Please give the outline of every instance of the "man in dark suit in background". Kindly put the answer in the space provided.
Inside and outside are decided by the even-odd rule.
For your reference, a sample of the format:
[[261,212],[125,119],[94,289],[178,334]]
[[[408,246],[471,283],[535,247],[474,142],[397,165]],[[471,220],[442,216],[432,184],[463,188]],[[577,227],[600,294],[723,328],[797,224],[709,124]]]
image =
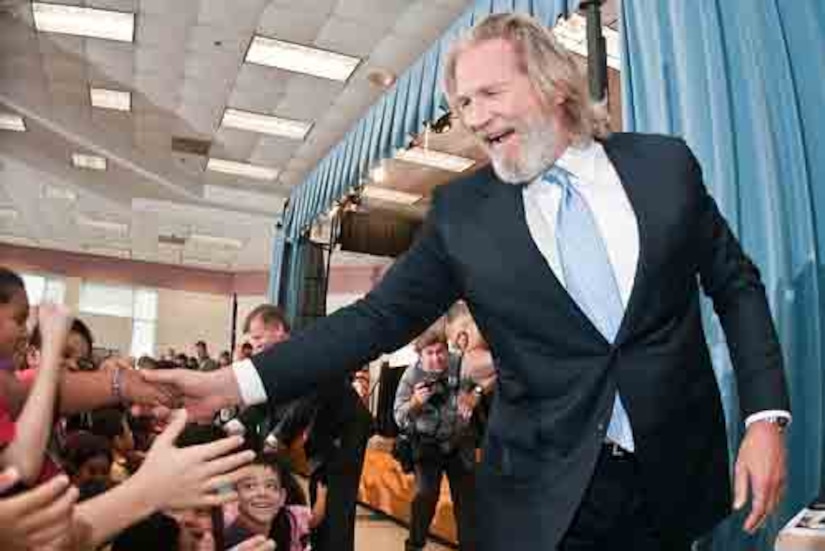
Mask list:
[[[312,504],[320,497],[326,501],[324,518],[312,533],[312,548],[317,551],[353,551],[357,496],[367,443],[371,433],[372,417],[343,371],[338,381],[318,386],[299,398],[267,411],[260,411],[260,406],[251,408],[240,416],[246,426],[256,424],[266,426],[263,437],[268,444],[288,448],[294,441],[305,437],[303,446],[310,465],[310,491]],[[256,355],[290,338],[290,327],[280,308],[271,304],[262,304],[253,309],[245,320],[244,329]],[[327,491],[319,491],[319,485],[323,485]],[[270,419],[264,419],[268,412]]]
[[723,410],[701,323],[699,285],[712,300],[726,334],[737,379],[741,413],[747,429],[736,460],[734,507],[743,507],[750,495],[751,509],[743,528],[756,531],[782,497],[786,467],[783,428],[790,417],[781,353],[758,270],[746,256],[704,186],[698,162],[681,139],[631,134],[597,137],[584,79],[575,61],[540,24],[523,16],[505,14],[490,16],[453,48],[444,65],[446,90],[455,114],[488,151],[493,166],[436,190],[430,212],[416,242],[365,299],[321,321],[287,342],[215,376],[183,372],[153,375],[182,389],[194,414],[222,404],[288,400],[323,380],[340,378],[342,365],[353,366],[407,342],[459,298],[464,298],[497,361],[498,385],[478,480],[480,550],[681,550],[727,515],[732,505]]

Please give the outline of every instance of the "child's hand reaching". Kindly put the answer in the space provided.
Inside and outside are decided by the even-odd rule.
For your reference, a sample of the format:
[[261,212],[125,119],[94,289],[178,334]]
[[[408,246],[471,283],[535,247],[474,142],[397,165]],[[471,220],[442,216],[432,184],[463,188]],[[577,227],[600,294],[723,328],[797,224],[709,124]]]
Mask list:
[[[68,311],[64,306],[52,304],[41,304],[38,309],[38,322],[42,337],[42,350],[44,356],[52,355],[58,359],[61,355],[66,342],[68,334],[70,317]],[[43,362],[44,367],[56,368],[59,362]]]
[[[49,547],[64,543],[70,528],[74,506],[78,496],[76,488],[70,486],[66,476],[59,476],[32,489],[11,497],[0,499],[0,548],[10,551]],[[18,482],[19,476],[14,469],[6,469],[0,475],[0,491],[8,490]]]

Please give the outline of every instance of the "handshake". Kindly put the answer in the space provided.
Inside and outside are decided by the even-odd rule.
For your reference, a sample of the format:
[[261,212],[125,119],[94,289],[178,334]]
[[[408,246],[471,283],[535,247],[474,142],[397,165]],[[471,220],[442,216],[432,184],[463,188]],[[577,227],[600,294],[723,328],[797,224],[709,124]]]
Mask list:
[[183,369],[163,370],[144,370],[133,372],[134,386],[130,391],[128,381],[124,388],[124,399],[143,411],[149,410],[153,415],[163,417],[172,409],[184,407],[191,421],[201,423],[210,423],[215,414],[222,409],[242,405],[241,392],[233,370],[229,367],[207,372],[200,372]]

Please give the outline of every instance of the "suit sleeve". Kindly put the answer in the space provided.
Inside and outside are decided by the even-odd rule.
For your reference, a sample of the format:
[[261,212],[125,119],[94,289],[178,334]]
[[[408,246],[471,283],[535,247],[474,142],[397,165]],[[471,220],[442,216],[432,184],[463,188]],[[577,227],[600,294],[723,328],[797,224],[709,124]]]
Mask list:
[[383,353],[395,350],[406,344],[441,315],[459,296],[460,288],[437,225],[439,200],[437,195],[432,208],[412,248],[396,261],[378,286],[363,299],[319,321],[294,335],[291,339],[251,359],[263,383],[270,404],[292,399],[315,389],[320,385],[339,380],[345,372],[354,370]]
[[688,148],[688,178],[698,186],[698,202],[699,218],[696,228],[699,233],[699,276],[704,291],[712,300],[714,309],[720,319],[727,341],[736,378],[741,411],[743,419],[756,413],[771,410],[790,411],[790,407],[783,366],[782,354],[759,271],[744,251],[703,184],[700,165]]

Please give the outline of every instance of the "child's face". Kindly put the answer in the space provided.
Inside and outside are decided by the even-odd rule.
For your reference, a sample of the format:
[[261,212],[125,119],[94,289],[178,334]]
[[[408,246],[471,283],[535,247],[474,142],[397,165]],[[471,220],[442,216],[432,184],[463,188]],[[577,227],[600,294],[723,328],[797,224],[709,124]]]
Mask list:
[[0,358],[6,359],[11,358],[16,350],[25,345],[26,335],[26,322],[29,312],[29,305],[25,291],[21,290],[15,292],[10,301],[5,304],[0,304]]
[[107,456],[103,455],[90,458],[81,465],[76,475],[75,483],[79,486],[91,482],[108,483],[110,475],[111,464]]
[[238,505],[239,514],[253,520],[257,523],[262,524],[271,522],[285,502],[286,493],[282,486],[277,473],[270,467],[263,465],[252,465],[246,468],[246,475],[236,485],[239,500]]

